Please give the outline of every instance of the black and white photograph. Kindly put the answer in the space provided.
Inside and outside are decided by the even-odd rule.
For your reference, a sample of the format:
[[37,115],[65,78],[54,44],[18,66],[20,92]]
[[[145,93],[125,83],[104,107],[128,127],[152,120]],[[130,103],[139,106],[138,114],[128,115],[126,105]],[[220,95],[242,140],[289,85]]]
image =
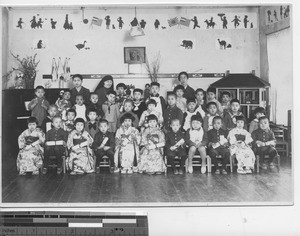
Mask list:
[[[82,204],[88,206],[248,206],[284,205],[289,206],[294,204],[293,173],[294,169],[293,140],[293,114],[292,5],[177,5],[120,5],[9,6],[2,6],[2,204],[9,206],[18,206],[40,204],[47,206]],[[136,72],[129,73],[131,64],[142,64]]]

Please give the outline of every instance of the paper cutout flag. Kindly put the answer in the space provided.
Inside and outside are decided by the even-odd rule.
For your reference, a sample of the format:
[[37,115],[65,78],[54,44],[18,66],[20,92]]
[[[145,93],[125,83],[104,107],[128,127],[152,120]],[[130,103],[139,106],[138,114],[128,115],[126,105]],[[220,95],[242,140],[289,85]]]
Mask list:
[[91,26],[94,25],[101,26],[102,24],[102,22],[103,20],[97,17],[93,17],[91,22]]
[[178,24],[179,22],[178,18],[176,16],[175,18],[169,19],[168,22],[169,26],[172,27]]
[[190,26],[190,19],[184,18],[186,17],[181,17],[180,21],[180,25],[182,25],[188,27]]

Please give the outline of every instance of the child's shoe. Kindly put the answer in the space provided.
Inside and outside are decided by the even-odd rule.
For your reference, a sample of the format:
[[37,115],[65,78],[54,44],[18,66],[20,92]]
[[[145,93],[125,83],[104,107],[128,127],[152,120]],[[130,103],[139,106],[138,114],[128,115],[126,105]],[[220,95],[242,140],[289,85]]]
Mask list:
[[272,172],[276,172],[276,168],[274,164],[275,163],[270,163],[269,168],[270,166],[270,171]]
[[71,171],[70,174],[71,175],[76,175],[76,172],[75,171]]
[[57,168],[57,173],[58,175],[62,173],[62,168]]
[[188,173],[193,173],[193,166],[188,166]]
[[163,173],[159,171],[157,172],[155,172],[155,174],[160,175]]
[[43,168],[42,173],[42,174],[46,175],[44,174],[47,174],[47,168]]
[[261,166],[263,170],[267,170],[267,164],[265,163],[263,164],[261,165],[263,166]]
[[127,171],[124,167],[121,171],[121,174],[126,174],[127,172]]
[[100,172],[100,167],[98,165],[96,168],[96,174],[99,174]]
[[136,166],[135,165],[132,169],[134,173],[138,173],[138,167]]
[[[110,173],[113,174],[114,172],[114,167],[110,167]],[[100,168],[99,171],[100,173]]]
[[201,166],[201,173],[204,174],[206,173],[206,166]]
[[222,169],[222,174],[227,174],[227,173],[226,169]]
[[215,172],[215,174],[220,174],[220,169],[217,169]]
[[114,173],[119,173],[120,171],[120,169],[119,168],[115,166],[114,169]]
[[131,168],[130,167],[127,171],[127,174],[132,174],[133,173],[133,169]]
[[20,170],[19,175],[25,175],[27,174],[23,171],[21,171]]
[[177,169],[174,169],[174,175],[178,175],[179,173]]
[[237,168],[237,173],[242,174],[246,174],[246,173],[243,169],[239,168],[238,170]]
[[154,175],[156,173],[154,172],[147,172],[148,175]]
[[184,173],[182,169],[181,168],[178,172],[180,176],[181,175]]
[[252,174],[252,170],[250,168],[246,168],[245,171],[246,174]]
[[37,171],[33,171],[32,174],[33,175],[39,175],[39,170],[35,170]]

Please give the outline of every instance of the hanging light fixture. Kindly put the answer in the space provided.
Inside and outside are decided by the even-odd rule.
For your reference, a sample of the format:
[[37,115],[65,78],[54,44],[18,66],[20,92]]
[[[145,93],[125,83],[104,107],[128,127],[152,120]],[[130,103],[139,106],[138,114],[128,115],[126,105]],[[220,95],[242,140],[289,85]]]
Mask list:
[[88,22],[88,18],[87,20],[84,16],[84,11],[85,7],[81,7],[82,13],[82,20],[84,24],[87,24]]
[[131,26],[131,28],[129,34],[129,35],[133,37],[140,36],[144,36],[145,34],[138,21],[136,15],[136,6],[135,9],[135,15],[134,19],[130,22]]

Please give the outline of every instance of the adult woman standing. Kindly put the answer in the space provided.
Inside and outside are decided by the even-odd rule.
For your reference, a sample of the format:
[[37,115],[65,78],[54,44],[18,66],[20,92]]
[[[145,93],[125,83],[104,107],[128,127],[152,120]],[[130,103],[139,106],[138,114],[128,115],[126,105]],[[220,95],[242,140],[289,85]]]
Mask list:
[[94,92],[98,94],[98,104],[101,109],[103,104],[107,99],[106,95],[109,91],[114,90],[114,88],[113,77],[111,75],[108,75],[104,76],[96,88]]
[[187,100],[190,99],[195,99],[195,90],[191,87],[189,86],[187,82],[188,82],[188,73],[183,71],[179,73],[178,78],[179,81],[182,86],[183,84],[184,89],[184,93],[183,98],[184,96]]

